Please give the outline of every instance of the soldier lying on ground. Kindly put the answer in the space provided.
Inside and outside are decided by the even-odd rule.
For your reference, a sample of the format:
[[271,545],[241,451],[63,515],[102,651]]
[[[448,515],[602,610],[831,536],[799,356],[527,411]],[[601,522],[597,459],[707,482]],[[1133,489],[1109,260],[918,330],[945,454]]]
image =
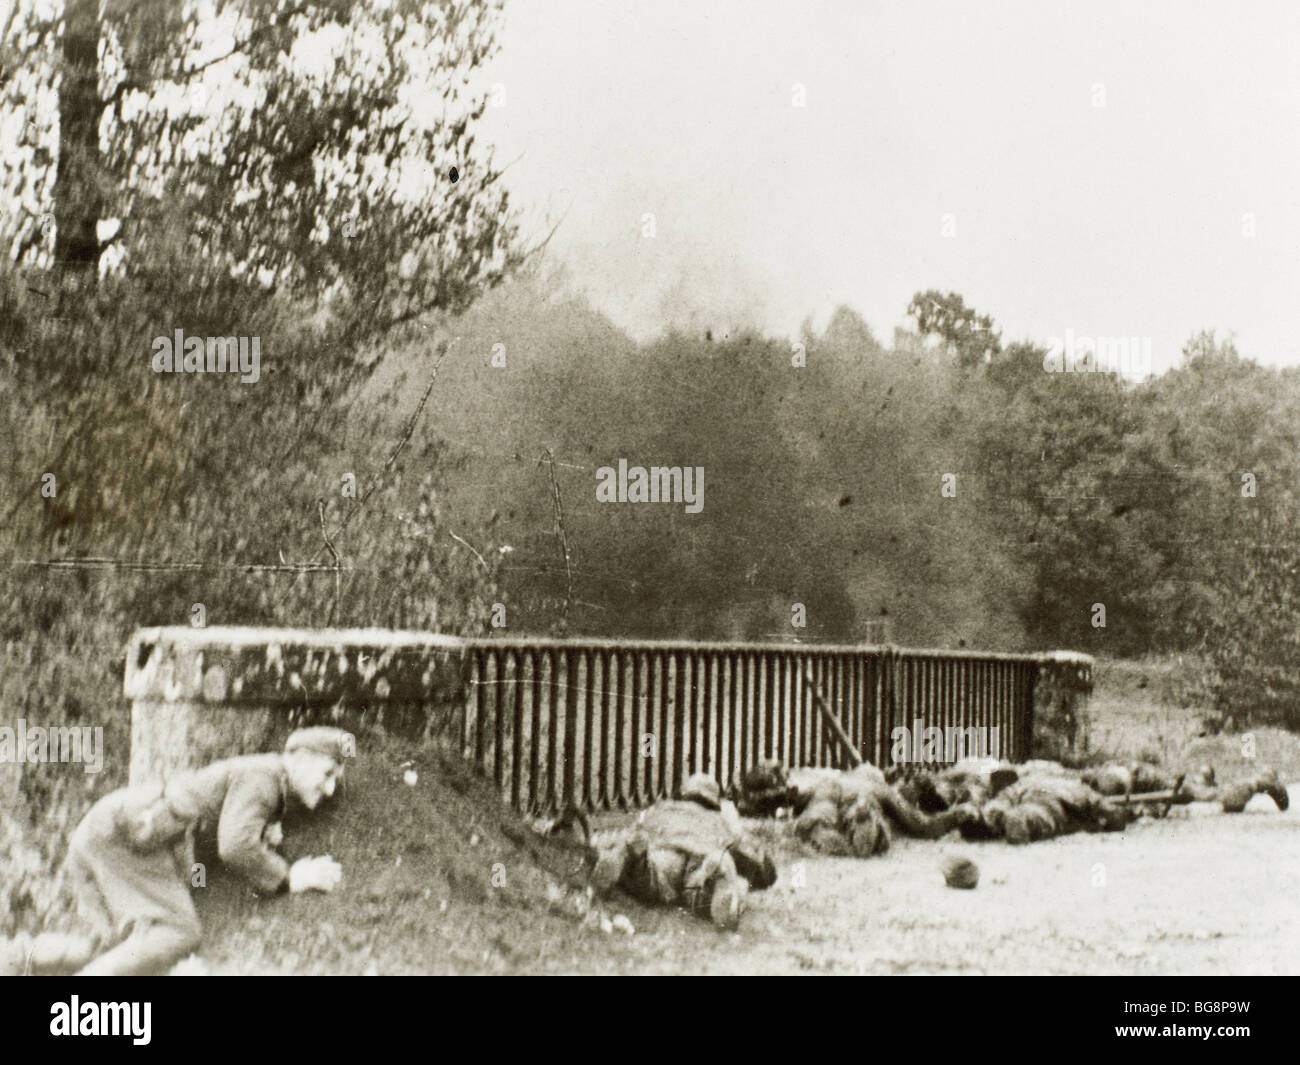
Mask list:
[[951,830],[978,816],[978,810],[972,804],[960,803],[940,812],[928,814],[911,804],[891,786],[877,767],[866,763],[846,772],[794,771],[790,779],[799,794],[801,810],[795,825],[796,836],[827,854],[867,857],[887,851],[891,841],[891,824],[909,836],[936,840]]
[[941,769],[908,763],[893,766],[886,772],[886,779],[896,787],[902,797],[924,812],[934,814],[963,803],[972,803],[979,808],[1001,790],[1018,779],[1018,772],[1008,764],[995,759],[966,759],[953,766]]
[[718,927],[734,930],[745,907],[749,888],[764,889],[776,881],[775,863],[757,842],[746,836],[734,804],[722,799],[717,782],[702,773],[688,779],[678,800],[660,800],[642,815],[631,838],[598,848],[592,885],[602,894],[618,886],[636,899],[652,904],[682,905],[696,915],[709,917]]
[[1240,813],[1255,794],[1267,794],[1282,812],[1289,808],[1289,796],[1276,771],[1272,769],[1255,774],[1223,788],[1217,787],[1213,767],[1203,766],[1188,778],[1179,780],[1170,773],[1143,763],[1131,765],[1111,764],[1082,773],[1083,780],[1103,795],[1112,796],[1178,789],[1179,794],[1190,797],[1190,801],[1219,802],[1225,813]]
[[963,836],[968,839],[1004,838],[1011,844],[1021,844],[1078,831],[1120,831],[1131,822],[1136,812],[1134,808],[1106,803],[1102,796],[1080,780],[1077,775],[1054,763],[1046,762],[1017,767],[1018,779],[1001,788],[980,806],[980,816],[962,827]]
[[[1115,796],[1172,790],[1179,778],[1161,771],[1158,767],[1140,761],[1126,765],[1112,763],[1082,771],[1080,778],[1096,791],[1105,796]],[[1193,797],[1193,801],[1214,801],[1216,797],[1215,770],[1207,765],[1182,778],[1180,789]]]
[[962,800],[933,804],[928,809],[918,807],[913,798],[894,789],[876,767],[866,764],[846,773],[825,769],[797,769],[788,771],[776,761],[763,760],[742,774],[736,798],[740,811],[748,816],[773,816],[785,808],[798,817],[795,830],[799,837],[828,853],[865,856],[883,852],[890,843],[891,824],[910,836],[934,840],[966,820],[977,816],[977,809],[971,804],[962,809]]
[[1192,782],[1168,780],[1146,765],[1138,769],[1114,767],[1078,772],[1053,762],[1033,761],[1017,766],[991,760],[968,760],[942,771],[912,771],[899,785],[901,791],[924,810],[938,810],[960,803],[976,803],[981,816],[961,826],[963,835],[969,839],[1004,838],[1013,843],[1025,843],[1076,831],[1108,831],[1122,829],[1138,815],[1138,807],[1106,801],[1109,796],[1158,792],[1168,795],[1171,803],[1218,799],[1226,812],[1238,812],[1255,793],[1269,794],[1282,810],[1287,808],[1287,795],[1275,772],[1264,773],[1220,791],[1213,787],[1213,770],[1199,772]]
[[202,929],[190,895],[195,835],[213,833],[220,862],[236,871],[264,895],[335,888],[342,872],[331,857],[303,858],[291,866],[272,847],[282,836],[279,823],[290,794],[310,810],[333,793],[342,770],[344,731],[321,726],[299,730],[290,735],[283,754],[250,755],[222,760],[198,770],[175,773],[164,786],[145,785],[115,790],[94,804],[72,834],[62,877],[75,900],[80,918],[93,929],[90,935],[41,935],[31,944],[11,943],[9,953],[25,952],[22,967],[37,972],[79,971],[85,975],[129,975],[165,971],[199,947]]

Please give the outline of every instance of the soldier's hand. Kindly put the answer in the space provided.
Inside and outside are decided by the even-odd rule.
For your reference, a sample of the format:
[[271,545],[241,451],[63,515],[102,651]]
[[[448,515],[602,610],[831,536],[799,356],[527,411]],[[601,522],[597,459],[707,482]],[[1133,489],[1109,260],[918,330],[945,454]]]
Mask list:
[[289,891],[297,893],[309,890],[332,891],[341,880],[342,872],[340,864],[329,856],[319,856],[300,859],[291,866],[289,873]]

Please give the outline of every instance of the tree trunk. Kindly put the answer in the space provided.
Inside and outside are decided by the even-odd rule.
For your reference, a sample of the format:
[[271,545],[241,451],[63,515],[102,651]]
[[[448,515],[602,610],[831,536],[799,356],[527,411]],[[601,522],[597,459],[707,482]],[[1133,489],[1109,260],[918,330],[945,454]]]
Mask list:
[[56,267],[65,277],[78,277],[91,286],[96,282],[100,245],[96,228],[101,214],[99,128],[102,107],[98,87],[98,45],[100,37],[99,0],[66,0],[64,33],[62,44],[62,74],[59,90],[59,152],[54,192],[56,229],[55,252]]

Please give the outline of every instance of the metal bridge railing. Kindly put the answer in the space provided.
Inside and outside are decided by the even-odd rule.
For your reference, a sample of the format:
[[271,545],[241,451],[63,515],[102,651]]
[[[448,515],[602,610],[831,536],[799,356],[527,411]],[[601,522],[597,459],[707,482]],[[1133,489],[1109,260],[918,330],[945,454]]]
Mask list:
[[[726,790],[748,766],[766,757],[801,766],[845,766],[852,760],[815,702],[818,692],[857,752],[883,769],[895,762],[896,728],[914,735],[932,728],[980,737],[990,755],[1020,762],[1031,755],[1035,685],[1044,663],[1067,660],[1048,656],[909,650],[877,646],[766,645],[523,639],[468,640],[461,738],[465,755],[477,762],[518,809],[540,811],[572,805],[587,811],[641,806],[675,793],[691,772],[710,772]],[[951,748],[942,745],[925,753],[937,762],[953,761]],[[922,743],[917,736],[899,751],[910,760]],[[1091,661],[1069,658],[1082,679]]]
[[845,766],[860,756],[884,768],[898,760],[947,762],[959,755],[942,742],[936,751],[920,743],[927,730],[973,735],[987,745],[981,752],[1019,762],[1061,739],[1060,728],[1079,719],[1074,697],[1091,690],[1091,658],[1062,652],[1034,656],[902,649],[889,646],[770,645],[641,641],[472,638],[382,630],[305,630],[176,626],[136,631],[125,658],[124,692],[132,702],[131,780],[139,783],[229,754],[268,749],[295,713],[355,713],[392,722],[445,719],[463,749],[521,810],[543,811],[571,805],[591,810],[640,806],[677,792],[687,775],[703,770],[729,788],[745,769],[769,757],[791,766]]

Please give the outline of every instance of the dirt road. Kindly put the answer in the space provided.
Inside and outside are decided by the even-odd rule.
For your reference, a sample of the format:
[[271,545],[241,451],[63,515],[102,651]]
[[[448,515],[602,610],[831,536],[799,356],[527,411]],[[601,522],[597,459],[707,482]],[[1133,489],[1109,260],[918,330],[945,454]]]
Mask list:
[[[531,831],[519,825],[507,833],[506,814],[486,781],[454,778],[459,762],[419,762],[419,785],[403,784],[404,750],[375,749],[357,758],[348,795],[331,813],[304,822],[291,832],[296,854],[334,853],[344,864],[344,882],[334,894],[259,900],[233,876],[217,875],[195,897],[206,932],[201,965],[212,972],[349,973],[742,973],[1247,974],[1300,973],[1300,786],[1291,786],[1291,811],[1280,813],[1266,796],[1257,796],[1243,815],[1225,815],[1209,804],[1175,808],[1167,820],[1138,822],[1123,833],[1073,836],[1024,846],[896,839],[889,854],[868,860],[827,858],[807,851],[793,839],[790,822],[750,822],[775,850],[781,879],[767,892],[756,893],[737,933],[725,934],[679,911],[647,908],[619,895],[597,904],[607,917],[625,913],[636,934],[605,933],[598,922],[550,899],[545,872],[531,859]],[[981,882],[973,892],[946,888],[939,870],[945,855],[965,854],[979,863]],[[601,815],[602,830],[631,825],[634,813]]]
[[[1077,835],[1027,846],[898,840],[887,856],[866,861],[807,856],[781,835],[782,878],[774,888],[757,895],[740,931],[726,936],[683,918],[652,920],[620,954],[620,969],[652,973],[749,973],[1222,974],[1300,974],[1300,816],[1279,812],[1262,795],[1240,816],[1221,815],[1215,808],[1196,806],[1174,811],[1166,821],[1140,821],[1123,834]],[[979,887],[970,892],[947,889],[938,870],[943,856],[955,852],[972,857],[982,870]]]

